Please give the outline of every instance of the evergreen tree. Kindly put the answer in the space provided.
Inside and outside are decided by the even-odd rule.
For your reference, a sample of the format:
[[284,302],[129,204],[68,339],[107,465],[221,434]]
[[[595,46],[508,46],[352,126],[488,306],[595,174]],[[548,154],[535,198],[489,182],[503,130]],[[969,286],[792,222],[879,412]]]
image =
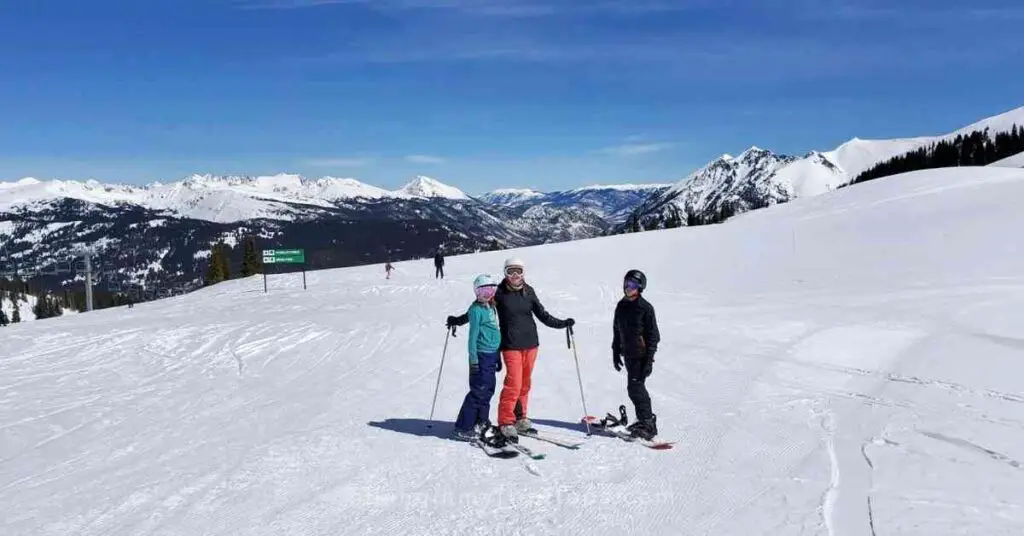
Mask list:
[[205,285],[211,285],[230,279],[229,265],[229,261],[227,257],[226,245],[222,243],[218,243],[213,248],[207,273],[205,279]]
[[16,301],[15,303],[15,308],[14,306],[11,322],[14,323],[20,323],[21,321],[20,309]]
[[33,311],[37,319],[43,319],[57,317],[62,315],[63,309],[59,301],[52,296],[48,295],[38,296],[36,305],[34,306]]
[[[2,306],[0,306],[0,327],[5,327],[10,323],[8,318],[5,312],[2,310]],[[2,299],[0,299],[0,302],[2,302]]]
[[228,280],[232,278],[230,268],[230,255],[229,248],[226,244],[220,243],[221,253],[220,259],[221,265],[221,270],[224,276],[224,280]]
[[261,260],[256,250],[256,241],[254,236],[247,236],[244,242],[244,253],[241,274],[244,278],[261,272]]

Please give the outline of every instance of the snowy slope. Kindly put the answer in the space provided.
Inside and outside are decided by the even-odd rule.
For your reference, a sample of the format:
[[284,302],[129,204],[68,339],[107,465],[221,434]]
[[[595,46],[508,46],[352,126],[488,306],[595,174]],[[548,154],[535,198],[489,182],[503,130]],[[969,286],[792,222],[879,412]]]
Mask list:
[[[1014,124],[1024,127],[1024,106],[984,119],[945,135],[881,140],[852,139],[832,150],[824,152],[813,151],[799,158],[753,147],[737,158],[726,154],[685,177],[670,189],[649,199],[631,215],[648,223],[647,228],[671,217],[680,216],[684,222],[687,214],[711,218],[729,204],[741,212],[809,196],[819,195],[849,183],[861,173],[881,162],[942,140],[952,139],[961,134],[988,129],[990,136],[1011,130]],[[747,165],[748,174],[737,161],[749,161],[752,149],[761,162],[782,162],[766,171],[764,167]]]
[[1015,155],[996,162],[989,165],[991,166],[996,167],[1024,168],[1024,152]]
[[989,135],[993,136],[997,133],[1010,131],[1014,125],[1024,126],[1024,106],[994,116],[983,119],[944,135],[884,140],[864,140],[855,138],[843,144],[834,150],[822,154],[843,171],[848,182],[864,171],[879,163],[894,157],[940,141],[953,139],[959,135],[966,135],[976,131],[989,130]]
[[[448,279],[435,281],[429,260],[403,263],[388,281],[381,265],[310,273],[306,292],[298,275],[271,276],[269,295],[256,277],[167,300],[6,328],[0,367],[0,498],[3,535],[220,534],[493,534],[1012,535],[1024,534],[1024,391],[1019,380],[1024,370],[1024,245],[1006,238],[1006,229],[1024,229],[1024,171],[987,167],[918,172],[748,213],[721,225],[643,233],[447,259]],[[659,452],[595,436],[576,452],[530,442],[549,456],[541,461],[493,460],[464,444],[445,440],[466,389],[465,330],[449,341],[433,429],[427,421],[445,339],[442,319],[465,309],[471,298],[470,281],[478,272],[498,272],[505,255],[524,257],[528,276],[551,314],[575,317],[580,369],[590,413],[600,415],[626,401],[624,376],[610,367],[611,316],[626,268],[647,270],[663,339],[649,385],[663,438],[678,441],[673,451]],[[534,374],[530,412],[539,428],[585,439],[577,423],[582,412],[574,360],[562,332],[541,328],[541,351]]]

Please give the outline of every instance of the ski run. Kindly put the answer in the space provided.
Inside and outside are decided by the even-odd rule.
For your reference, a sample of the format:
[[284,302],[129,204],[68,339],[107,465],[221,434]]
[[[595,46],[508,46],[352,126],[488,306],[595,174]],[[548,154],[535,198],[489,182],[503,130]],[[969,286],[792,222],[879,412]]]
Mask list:
[[[389,281],[380,265],[308,273],[305,292],[299,275],[272,275],[266,295],[260,278],[235,280],[179,297],[0,329],[0,534],[12,536],[209,535],[399,535],[482,534],[579,535],[1020,535],[1024,527],[1024,169],[991,167],[933,170],[896,176],[741,215],[723,224],[634,234],[448,258],[446,279],[436,280],[429,260],[400,263]],[[539,326],[541,344],[530,399],[530,416],[539,431],[580,443],[576,450],[525,437],[519,442],[545,458],[493,459],[470,444],[447,439],[467,387],[466,330],[449,342],[434,419],[427,421],[445,338],[444,318],[464,312],[474,298],[470,282],[480,273],[498,274],[510,254],[526,260],[526,277],[552,315],[573,318],[587,408],[584,412],[574,359],[561,331]],[[649,386],[661,439],[675,443],[667,450],[654,450],[611,437],[587,436],[581,418],[628,406],[625,375],[611,366],[611,321],[626,270],[644,269],[649,281],[645,297],[656,307],[662,338]],[[501,373],[490,411],[496,412]]]

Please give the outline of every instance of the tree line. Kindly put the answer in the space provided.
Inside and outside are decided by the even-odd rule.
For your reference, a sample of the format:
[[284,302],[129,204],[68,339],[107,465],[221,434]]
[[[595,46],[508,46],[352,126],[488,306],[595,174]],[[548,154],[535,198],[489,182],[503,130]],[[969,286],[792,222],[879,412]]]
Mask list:
[[[209,265],[204,278],[204,285],[208,286],[234,278],[230,262],[232,247],[221,241],[212,248]],[[262,259],[258,252],[255,237],[247,236],[243,241],[243,253],[240,277],[248,277],[262,272]]]
[[855,184],[901,173],[926,169],[966,166],[985,166],[1020,153],[1024,151],[1024,127],[1019,127],[1015,124],[1010,131],[997,133],[994,137],[990,136],[988,127],[982,131],[975,131],[967,135],[960,134],[954,139],[944,140],[892,158],[876,165],[858,175],[850,184]]

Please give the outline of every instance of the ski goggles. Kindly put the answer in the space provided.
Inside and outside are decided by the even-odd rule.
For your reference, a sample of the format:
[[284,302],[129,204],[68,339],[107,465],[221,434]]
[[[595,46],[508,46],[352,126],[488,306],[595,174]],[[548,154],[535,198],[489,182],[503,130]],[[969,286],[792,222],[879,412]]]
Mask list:
[[509,276],[516,275],[523,275],[523,268],[512,266],[514,267],[509,267],[505,269],[504,273]]
[[632,280],[625,280],[623,286],[624,284],[624,288],[632,290],[639,290],[641,285],[637,282]]
[[496,293],[497,286],[493,285],[487,285],[485,286],[477,287],[475,291],[477,298],[487,300],[493,298]]

